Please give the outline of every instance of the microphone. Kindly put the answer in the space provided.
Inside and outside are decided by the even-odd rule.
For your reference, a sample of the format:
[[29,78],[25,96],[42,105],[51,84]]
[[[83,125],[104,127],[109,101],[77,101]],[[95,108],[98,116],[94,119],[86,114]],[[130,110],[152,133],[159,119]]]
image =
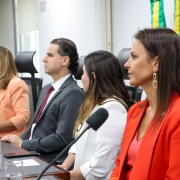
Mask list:
[[88,125],[77,138],[76,138],[69,144],[54,158],[49,165],[45,167],[45,169],[41,172],[37,178],[37,180],[39,180],[47,169],[49,169],[50,166],[65,152],[82,136],[87,130],[91,128],[95,130],[96,131],[98,130],[101,125],[105,122],[109,115],[107,110],[103,108],[100,108],[92,114],[87,120]]
[[92,127],[96,132],[97,130],[105,121],[108,117],[108,115],[109,115],[107,110],[103,108],[100,108],[92,114],[87,120],[86,122],[90,125],[87,126],[91,126],[88,128]]

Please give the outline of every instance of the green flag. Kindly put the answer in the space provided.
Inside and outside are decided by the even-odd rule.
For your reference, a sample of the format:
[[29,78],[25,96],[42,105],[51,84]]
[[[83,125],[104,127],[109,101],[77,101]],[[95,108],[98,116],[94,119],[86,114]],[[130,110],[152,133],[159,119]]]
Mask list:
[[174,0],[174,10],[175,8],[174,13],[174,21],[175,19],[174,28],[175,32],[180,36],[180,0]]
[[153,28],[160,27],[166,27],[166,24],[164,12],[163,0],[150,0],[151,2],[151,23]]

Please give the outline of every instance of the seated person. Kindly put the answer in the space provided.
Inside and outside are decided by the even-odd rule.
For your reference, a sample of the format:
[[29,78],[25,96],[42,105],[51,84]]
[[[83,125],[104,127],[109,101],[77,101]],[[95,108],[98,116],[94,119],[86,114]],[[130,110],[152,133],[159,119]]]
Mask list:
[[29,114],[30,116],[29,107],[29,91],[28,87],[25,82],[18,77],[16,76],[18,75],[14,60],[12,54],[7,48],[0,46],[0,138],[9,133],[15,134],[18,136],[24,132],[27,128],[29,124]]
[[[49,161],[50,161],[68,144],[73,140],[72,132],[74,124],[78,114],[78,111],[81,105],[84,98],[84,93],[72,76],[72,74],[75,74],[78,68],[78,55],[76,45],[70,40],[62,38],[52,40],[47,50],[46,55],[43,60],[44,64],[44,71],[53,78],[53,82],[47,85],[41,90],[37,104],[35,113],[31,124],[25,132],[21,136],[21,138],[13,135],[8,135],[3,137],[1,141],[8,141],[13,145],[17,147],[21,147],[29,151],[36,151],[42,155],[42,157]],[[62,156],[59,160],[61,163],[67,155],[66,153],[63,158]]]
[[86,97],[80,109],[80,111],[74,127],[74,137],[78,136],[84,129],[87,125],[86,121],[88,117],[95,112],[100,108],[105,108],[108,112],[109,116],[102,126],[96,131],[92,129],[87,130],[76,143],[70,148],[68,157],[66,159],[60,167],[68,170],[74,165],[74,169],[70,171],[71,179],[77,179],[96,180],[101,179],[106,180],[110,175],[111,171],[115,165],[115,157],[119,151],[126,121],[127,110],[129,109],[130,105],[130,99],[123,80],[123,76],[121,68],[119,63],[116,57],[112,54],[106,51],[98,51],[92,53],[85,57],[83,69],[83,74],[81,78],[83,84],[83,88],[86,93]]
[[135,35],[135,39],[131,51],[131,55],[129,59],[124,65],[128,70],[131,85],[136,86],[141,86],[144,90],[147,96],[146,100],[137,103],[131,107],[128,113],[127,123],[122,141],[121,150],[116,160],[116,166],[111,175],[110,180],[180,180],[180,158],[179,154],[180,144],[180,115],[179,111],[180,103],[180,75],[179,71],[180,67],[180,38],[173,30],[166,28],[151,29],[147,29],[139,30]]

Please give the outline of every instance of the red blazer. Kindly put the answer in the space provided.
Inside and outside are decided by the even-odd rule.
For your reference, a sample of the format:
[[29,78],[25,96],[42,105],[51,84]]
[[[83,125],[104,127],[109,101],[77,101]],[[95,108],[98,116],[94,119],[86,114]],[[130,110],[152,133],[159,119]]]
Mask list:
[[[149,128],[144,136],[141,144],[136,158],[134,164],[132,171],[131,170],[130,180],[180,180],[180,96],[176,93],[174,93],[171,100],[173,102],[164,115],[164,119],[158,128],[151,134]],[[110,180],[124,180],[126,172],[125,159],[131,142],[136,132],[143,115],[147,108],[149,103],[150,102],[146,101],[142,111],[141,108],[145,101],[141,101],[130,108],[127,119],[127,123],[124,134],[121,149],[119,155],[117,156],[116,163],[117,165],[114,169],[111,175]]]

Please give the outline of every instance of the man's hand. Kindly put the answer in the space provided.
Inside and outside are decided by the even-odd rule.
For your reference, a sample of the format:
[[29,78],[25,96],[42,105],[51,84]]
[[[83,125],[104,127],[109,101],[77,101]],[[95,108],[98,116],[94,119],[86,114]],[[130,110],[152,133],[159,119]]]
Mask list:
[[9,142],[10,143],[14,146],[16,147],[20,147],[20,145],[22,141],[22,140],[19,136],[11,134],[10,134],[3,136],[1,139],[1,141],[5,142]]

